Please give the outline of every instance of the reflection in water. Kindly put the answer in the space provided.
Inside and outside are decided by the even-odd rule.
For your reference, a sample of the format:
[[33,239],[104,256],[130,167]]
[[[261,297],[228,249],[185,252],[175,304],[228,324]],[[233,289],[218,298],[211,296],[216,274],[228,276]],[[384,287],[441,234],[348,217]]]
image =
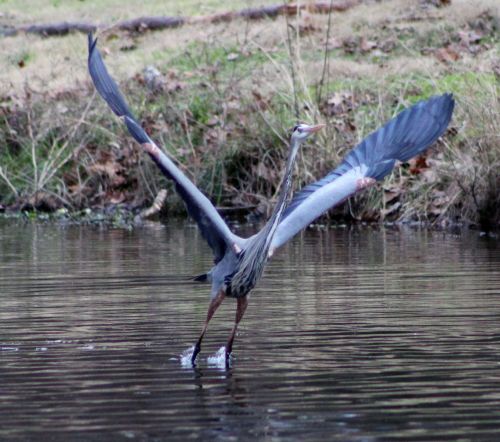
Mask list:
[[150,225],[132,231],[4,223],[0,225],[0,411],[0,439],[14,438],[35,439],[50,433],[56,439],[102,440],[104,435],[114,439],[227,439],[256,437],[283,440],[325,439],[332,440],[494,440],[500,438],[500,249],[495,241],[480,238],[474,233],[452,234],[411,230],[349,229],[306,232],[278,253],[251,296],[249,309],[242,323],[232,368],[226,371],[217,364],[217,352],[225,342],[233,321],[235,305],[227,301],[216,314],[208,333],[198,369],[182,367],[180,355],[193,344],[202,326],[210,289],[188,280],[210,267],[211,253],[192,224]]

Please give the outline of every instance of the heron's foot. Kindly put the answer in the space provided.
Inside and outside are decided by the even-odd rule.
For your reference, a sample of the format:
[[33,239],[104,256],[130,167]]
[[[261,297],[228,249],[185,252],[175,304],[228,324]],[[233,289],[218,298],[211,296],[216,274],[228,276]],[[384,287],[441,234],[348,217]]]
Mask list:
[[225,362],[226,368],[230,367],[232,356],[232,349],[230,348],[226,348],[225,357]]
[[201,349],[200,343],[198,341],[194,347],[193,352],[191,359],[191,362],[194,367],[196,364],[196,360],[197,356],[199,353]]

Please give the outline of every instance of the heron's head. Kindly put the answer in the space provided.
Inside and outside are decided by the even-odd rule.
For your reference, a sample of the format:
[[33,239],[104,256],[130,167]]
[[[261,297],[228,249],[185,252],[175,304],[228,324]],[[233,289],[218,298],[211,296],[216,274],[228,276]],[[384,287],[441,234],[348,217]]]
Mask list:
[[294,126],[292,130],[291,140],[301,143],[307,139],[310,135],[317,132],[326,126],[323,124],[313,125],[313,126],[301,123]]

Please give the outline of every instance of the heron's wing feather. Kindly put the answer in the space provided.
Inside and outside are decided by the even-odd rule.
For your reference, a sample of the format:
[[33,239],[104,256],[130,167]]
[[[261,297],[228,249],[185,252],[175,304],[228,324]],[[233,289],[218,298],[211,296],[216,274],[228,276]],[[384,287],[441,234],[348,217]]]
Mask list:
[[88,68],[96,89],[117,116],[122,117],[131,135],[142,145],[144,149],[151,157],[166,177],[174,181],[178,192],[185,202],[188,212],[196,221],[202,234],[212,249],[217,263],[223,257],[227,247],[232,245],[239,238],[231,232],[229,228],[210,201],[180,170],[173,162],[150,138],[136,120],[129,108],[117,85],[108,73],[101,56],[96,46],[96,41],[89,33],[89,51]]
[[347,154],[339,166],[323,178],[306,186],[296,194],[285,211],[281,222],[276,231],[272,244],[273,249],[279,247],[319,216],[371,182],[382,179],[392,171],[396,160],[406,161],[424,150],[438,138],[447,128],[453,112],[454,100],[451,94],[445,94],[422,101],[403,111],[379,129],[371,134]]

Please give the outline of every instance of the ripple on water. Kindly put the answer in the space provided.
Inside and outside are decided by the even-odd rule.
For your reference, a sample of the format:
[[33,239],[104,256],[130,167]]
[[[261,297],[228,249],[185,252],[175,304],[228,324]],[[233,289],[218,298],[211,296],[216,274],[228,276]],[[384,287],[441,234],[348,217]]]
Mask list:
[[211,254],[192,224],[137,229],[131,232],[32,225],[0,225],[0,230],[0,416],[0,439],[38,440],[50,434],[62,440],[78,435],[83,441],[103,438],[232,440],[239,439],[376,441],[381,440],[500,440],[500,357],[500,254],[498,243],[468,233],[458,236],[432,232],[349,229],[341,231],[307,232],[276,255],[252,296],[235,343],[235,361],[226,370],[224,346],[234,321],[235,304],[228,298],[211,321],[197,367],[190,365],[194,347],[185,348],[198,337],[208,305],[210,286],[189,283],[186,276],[200,273],[211,266]]

